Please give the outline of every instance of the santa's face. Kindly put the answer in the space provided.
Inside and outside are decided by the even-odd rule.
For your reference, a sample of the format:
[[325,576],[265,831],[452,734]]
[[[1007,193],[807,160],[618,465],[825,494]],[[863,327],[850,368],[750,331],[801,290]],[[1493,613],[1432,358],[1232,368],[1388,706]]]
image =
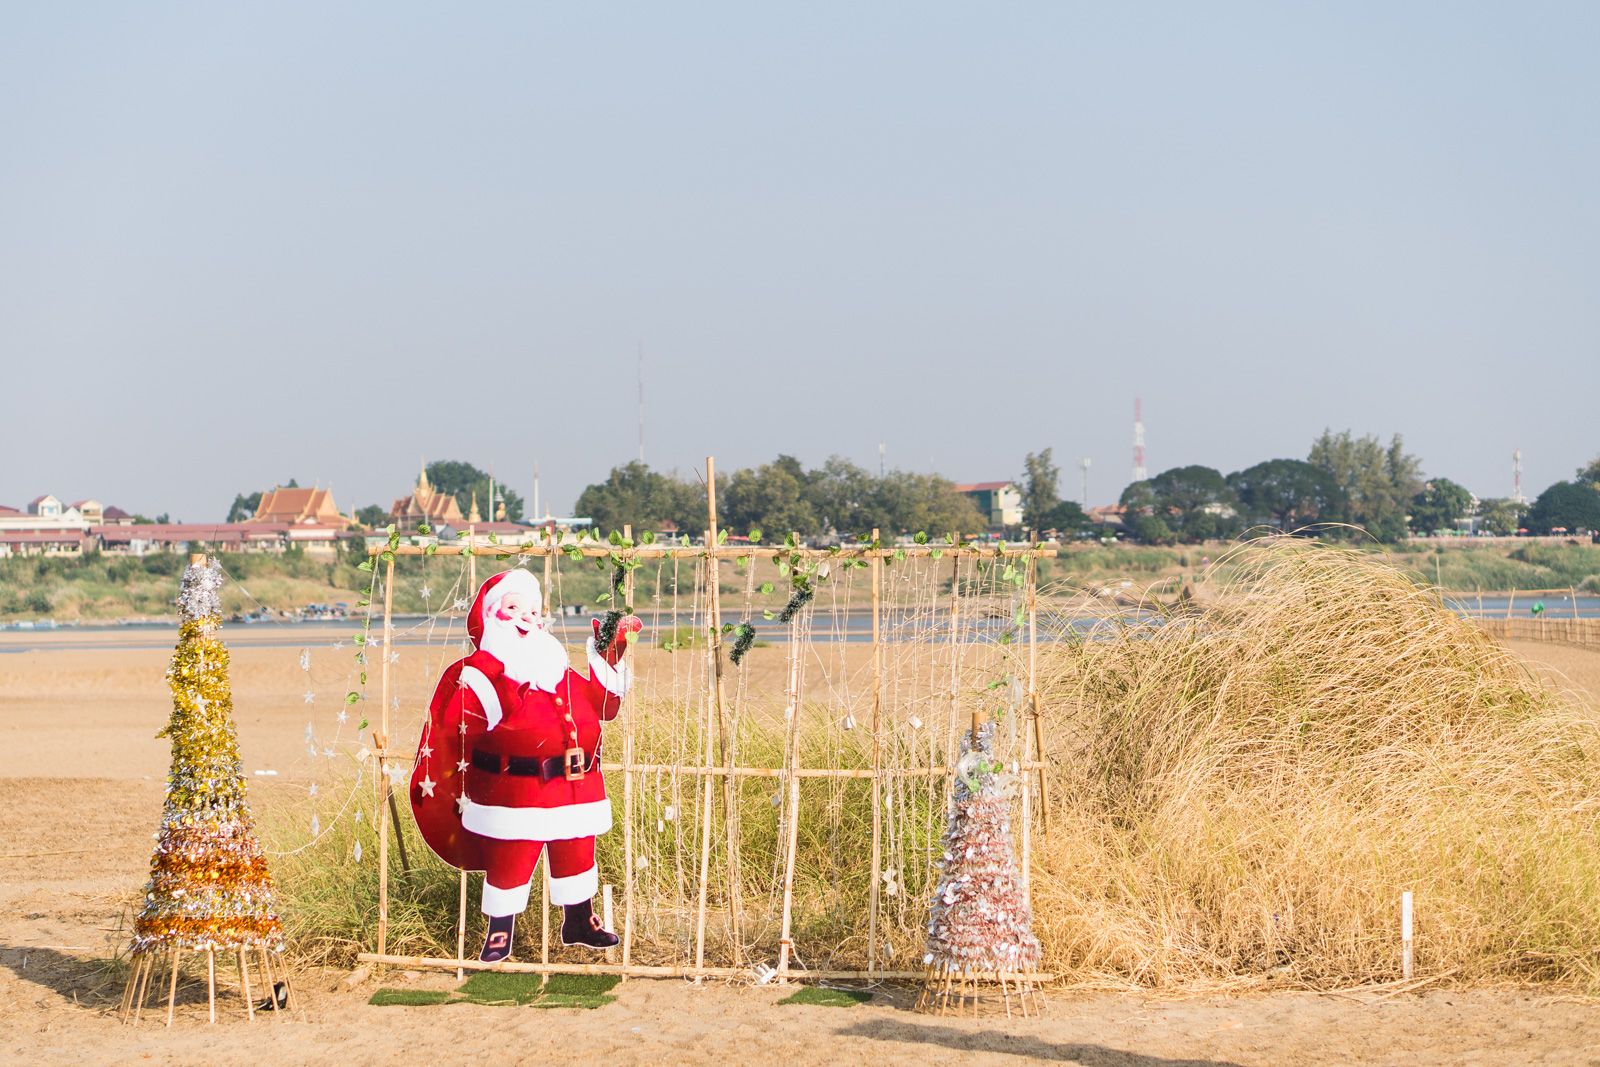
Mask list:
[[569,666],[566,650],[557,638],[547,630],[547,621],[540,611],[536,598],[523,592],[514,591],[504,594],[486,615],[483,636],[479,647],[502,664],[506,675],[514,681],[525,682],[536,688],[553,692]]

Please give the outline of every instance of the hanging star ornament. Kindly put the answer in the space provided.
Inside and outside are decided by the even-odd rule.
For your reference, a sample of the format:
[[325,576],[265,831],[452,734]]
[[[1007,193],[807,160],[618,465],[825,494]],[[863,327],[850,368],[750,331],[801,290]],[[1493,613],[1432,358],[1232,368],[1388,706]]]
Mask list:
[[312,704],[315,700],[315,693],[311,690],[307,690],[304,694],[304,704]]
[[433,797],[436,784],[429,776],[425,775],[423,779],[417,782],[423,797]]
[[464,814],[468,801],[467,796],[463,795],[457,798],[456,803],[458,811],[458,814]]
[[469,761],[464,758],[457,761],[456,768],[459,772],[465,772],[469,765]]
[[424,758],[431,757],[433,751],[429,745],[423,744],[420,749],[420,755]]
[[347,722],[348,716],[345,710],[341,709],[336,716],[336,721],[342,725]]
[[420,587],[419,592],[420,596],[426,601],[431,596],[431,589],[426,583]]

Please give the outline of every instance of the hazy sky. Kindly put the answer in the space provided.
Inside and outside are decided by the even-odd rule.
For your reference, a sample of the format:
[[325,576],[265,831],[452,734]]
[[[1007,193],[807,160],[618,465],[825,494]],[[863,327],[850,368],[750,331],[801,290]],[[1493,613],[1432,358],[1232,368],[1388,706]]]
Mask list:
[[526,496],[536,461],[555,508],[636,452],[635,351],[645,349],[648,462],[690,471],[712,452],[727,469],[790,452],[813,464],[836,451],[874,469],[885,441],[890,465],[976,480],[1017,475],[1025,452],[1053,445],[1075,496],[1077,457],[1093,457],[1091,497],[1110,501],[1129,479],[1133,397],[1143,396],[1150,471],[1197,462],[1229,471],[1265,458],[1303,455],[1323,426],[1404,437],[1426,468],[1488,496],[1509,494],[1514,446],[1535,492],[1600,451],[1600,63],[1600,4],[411,4],[10,4],[0,36],[0,503],[18,505],[44,491],[193,520],[220,519],[234,494],[291,477],[330,484],[346,509],[402,495],[423,456],[488,463]]

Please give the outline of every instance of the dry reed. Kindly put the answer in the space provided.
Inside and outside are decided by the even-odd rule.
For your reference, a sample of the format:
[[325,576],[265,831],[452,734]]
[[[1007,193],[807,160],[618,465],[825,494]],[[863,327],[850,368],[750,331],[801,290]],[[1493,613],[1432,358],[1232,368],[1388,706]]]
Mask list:
[[1370,556],[1285,537],[1243,544],[1214,566],[1203,608],[1148,626],[1111,625],[1086,639],[1052,644],[1040,654],[1054,786],[1050,837],[1038,843],[1033,903],[1049,969],[1071,981],[1164,986],[1279,980],[1318,988],[1400,977],[1399,900],[1404,889],[1416,893],[1418,974],[1470,981],[1548,981],[1600,988],[1600,731],[1579,704],[1547,688],[1514,656],[1448,609],[1437,594]]

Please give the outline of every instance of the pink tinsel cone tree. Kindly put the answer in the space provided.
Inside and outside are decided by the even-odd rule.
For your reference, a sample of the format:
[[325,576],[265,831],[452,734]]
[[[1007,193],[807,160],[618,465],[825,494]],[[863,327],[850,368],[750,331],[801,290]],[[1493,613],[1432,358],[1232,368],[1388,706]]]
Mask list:
[[993,757],[993,722],[980,727],[976,745],[970,732],[964,735],[944,844],[942,875],[931,902],[925,963],[938,972],[1015,974],[1036,972],[1041,952],[1032,930],[1031,910],[1023,891],[1011,835],[1011,777]]

